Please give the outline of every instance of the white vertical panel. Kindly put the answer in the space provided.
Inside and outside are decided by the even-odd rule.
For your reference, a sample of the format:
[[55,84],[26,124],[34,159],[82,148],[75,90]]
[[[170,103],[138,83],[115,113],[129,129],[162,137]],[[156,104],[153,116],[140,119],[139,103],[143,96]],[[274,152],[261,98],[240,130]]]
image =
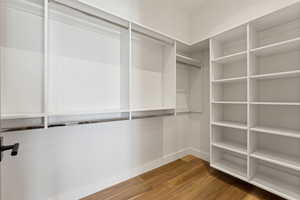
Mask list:
[[37,4],[27,1],[17,0],[19,1],[1,1],[1,5],[4,16],[0,20],[0,35],[2,35],[0,43],[2,64],[1,69],[1,108],[2,106],[1,114],[35,114],[43,112],[43,35],[44,37],[43,30],[43,9],[42,5]]

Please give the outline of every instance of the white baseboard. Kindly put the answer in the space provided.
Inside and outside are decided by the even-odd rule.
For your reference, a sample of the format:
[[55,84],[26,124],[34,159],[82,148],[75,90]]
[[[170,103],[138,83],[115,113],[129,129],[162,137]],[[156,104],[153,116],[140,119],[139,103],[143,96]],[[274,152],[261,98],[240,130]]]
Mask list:
[[140,167],[135,169],[129,170],[126,172],[115,176],[107,180],[95,184],[80,188],[78,188],[75,190],[64,193],[60,195],[49,198],[48,200],[73,200],[80,199],[84,197],[88,196],[102,190],[106,188],[122,182],[135,177],[146,172],[159,167],[166,164],[174,161],[187,155],[192,155],[201,159],[208,161],[209,159],[209,154],[193,148],[187,148],[171,154],[166,155],[161,158],[148,163]]
[[210,162],[210,157],[208,152],[206,152],[193,148],[189,148],[189,152],[190,150],[189,154],[194,156],[200,159],[204,160],[208,162]]

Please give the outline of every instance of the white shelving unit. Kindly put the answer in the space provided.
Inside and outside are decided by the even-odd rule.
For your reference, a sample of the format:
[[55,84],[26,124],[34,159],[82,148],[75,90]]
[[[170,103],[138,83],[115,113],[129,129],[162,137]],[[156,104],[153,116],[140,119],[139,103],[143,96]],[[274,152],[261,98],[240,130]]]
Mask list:
[[[210,82],[211,90],[210,94],[211,124],[210,128],[211,146],[211,166],[251,183],[285,198],[293,200],[300,199],[300,117],[300,25],[300,2],[293,5],[216,36],[210,40]],[[228,157],[228,153],[239,157],[227,162],[223,160]]]
[[[159,32],[121,18],[78,1],[60,0],[35,2],[30,0],[10,0],[1,2],[6,16],[0,19],[5,21],[0,29],[5,30],[11,36],[4,39],[0,45],[1,69],[1,128],[5,131],[10,131],[38,128],[45,128],[65,125],[117,120],[129,120],[137,116],[161,116],[175,114],[176,104],[176,40]],[[17,21],[22,21],[23,25],[33,31],[23,33]],[[198,61],[191,59],[190,64],[199,65]]]
[[176,67],[176,114],[189,113],[201,113],[202,109],[202,97],[201,93],[202,83],[202,76],[201,63],[199,60],[183,55],[177,54],[176,59],[177,60]]
[[131,48],[132,62],[131,69],[130,102],[130,109],[135,111],[139,110],[144,111],[156,109],[158,110],[167,109],[175,109],[176,105],[176,48],[175,41],[165,38],[154,38],[152,33],[145,29],[137,25],[132,25]]

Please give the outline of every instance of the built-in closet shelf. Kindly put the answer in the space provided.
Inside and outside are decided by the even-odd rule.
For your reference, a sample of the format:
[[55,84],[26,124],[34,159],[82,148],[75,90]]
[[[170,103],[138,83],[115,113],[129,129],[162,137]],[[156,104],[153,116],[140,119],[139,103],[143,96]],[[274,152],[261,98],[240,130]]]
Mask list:
[[281,72],[275,73],[263,74],[257,75],[253,75],[249,77],[252,79],[258,79],[256,80],[265,79],[269,79],[286,78],[296,77],[300,76],[300,70],[295,70],[293,71]]
[[237,82],[246,81],[247,79],[247,77],[245,76],[241,77],[229,78],[224,79],[212,80],[212,83],[226,83]]
[[293,39],[268,45],[262,47],[254,48],[256,49],[251,49],[250,52],[253,53],[258,56],[264,56],[274,54],[281,53],[293,50],[300,49],[300,38],[297,38]]
[[242,123],[229,121],[219,121],[215,122],[212,122],[212,125],[225,127],[234,128],[238,129],[247,130],[247,125]]
[[300,171],[300,157],[296,157],[276,152],[273,152],[268,150],[264,150],[258,149],[260,150],[255,150],[252,154],[251,152],[251,157],[266,161],[279,165],[290,168],[296,170]]
[[176,54],[176,58],[177,62],[180,62],[184,64],[190,65],[196,67],[201,68],[202,64],[199,60],[185,56],[178,54]]
[[299,200],[300,198],[300,193],[299,186],[297,185],[292,185],[289,183],[284,182],[281,180],[277,179],[273,177],[267,176],[262,173],[257,173],[251,180],[250,182],[255,185],[266,190],[278,195],[287,199],[294,200]]
[[130,112],[139,112],[154,111],[159,111],[170,110],[174,110],[177,108],[171,107],[159,107],[155,108],[142,108],[134,109],[130,109]]
[[220,141],[218,142],[213,142],[212,145],[219,148],[230,151],[244,155],[247,155],[247,147],[244,145],[243,145],[229,141]]
[[251,131],[253,131],[265,133],[276,135],[285,136],[289,137],[298,138],[300,139],[300,130],[285,129],[281,128],[277,128],[262,126],[258,126],[250,128]]
[[243,101],[212,101],[213,104],[247,104],[247,102]]
[[247,51],[242,51],[244,52],[241,52],[233,54],[220,57],[216,58],[213,60],[212,61],[212,62],[220,64],[223,64],[232,62],[244,59],[246,59],[247,55]]
[[130,110],[126,109],[104,109],[106,110],[102,110],[96,111],[98,110],[92,111],[76,111],[72,112],[74,111],[66,112],[52,112],[48,113],[48,116],[64,116],[81,115],[94,115],[101,114],[118,113],[123,113],[130,112]]
[[232,162],[225,160],[219,160],[211,164],[212,167],[219,170],[227,173],[233,176],[243,180],[246,180],[247,172],[247,168],[245,166],[236,164]]
[[250,104],[255,105],[272,105],[277,106],[275,105],[282,106],[300,106],[300,102],[250,102]]
[[300,17],[300,3],[296,3],[288,7],[219,34],[210,39],[210,128],[211,166],[222,171],[251,183],[276,194],[286,199],[295,200],[300,200],[300,157],[299,153],[300,141],[300,104],[299,93],[300,65],[299,61],[300,43],[300,31],[299,27]]
[[1,115],[1,119],[7,120],[14,119],[28,119],[37,118],[41,118],[46,116],[46,114],[42,114],[36,113],[38,114],[3,114]]

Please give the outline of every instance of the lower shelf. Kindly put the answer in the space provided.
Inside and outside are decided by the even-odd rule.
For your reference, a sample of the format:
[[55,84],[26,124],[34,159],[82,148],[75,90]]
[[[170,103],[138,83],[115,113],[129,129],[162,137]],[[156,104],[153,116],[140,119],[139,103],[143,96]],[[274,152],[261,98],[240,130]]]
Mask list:
[[243,180],[247,180],[247,156],[221,148],[213,146],[212,149],[212,157],[211,166],[219,170],[224,172],[241,179]]
[[289,183],[283,181],[269,176],[267,176],[261,173],[257,173],[251,181],[251,183],[259,187],[278,195],[287,199],[295,200],[299,200],[300,198],[300,186],[298,185],[293,185]]
[[241,179],[244,180],[246,180],[247,172],[247,170],[245,166],[236,164],[232,162],[225,160],[219,160],[211,165],[212,167],[224,172]]
[[235,142],[225,141],[218,141],[220,142],[215,142],[214,141],[213,146],[221,148],[227,150],[242,154],[246,155],[247,153],[247,147],[241,144]]
[[295,157],[280,153],[270,151],[266,150],[257,150],[251,154],[251,157],[257,158],[263,160],[280,165],[293,169],[298,170],[300,171],[300,159],[299,157]]

